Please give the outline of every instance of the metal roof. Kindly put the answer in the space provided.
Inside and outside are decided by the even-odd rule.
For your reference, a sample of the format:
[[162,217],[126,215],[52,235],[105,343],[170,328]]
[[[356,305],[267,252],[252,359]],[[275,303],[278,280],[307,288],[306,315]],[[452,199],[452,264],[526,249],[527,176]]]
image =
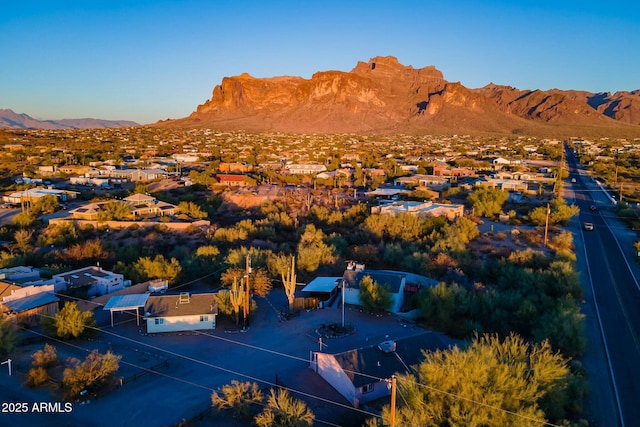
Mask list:
[[139,294],[119,295],[111,297],[105,306],[104,306],[103,310],[132,310],[144,307],[150,294],[148,292],[143,294]]
[[49,304],[59,301],[59,298],[53,294],[48,292],[44,292],[32,295],[22,298],[4,302],[3,304],[11,310],[18,313]]
[[332,292],[337,286],[342,277],[316,277],[301,290],[303,292]]

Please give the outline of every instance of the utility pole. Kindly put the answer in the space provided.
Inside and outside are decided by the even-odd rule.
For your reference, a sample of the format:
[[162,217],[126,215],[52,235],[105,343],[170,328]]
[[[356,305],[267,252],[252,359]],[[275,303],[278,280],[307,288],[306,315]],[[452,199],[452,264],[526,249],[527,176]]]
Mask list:
[[392,374],[391,381],[391,391],[390,414],[390,419],[389,423],[390,427],[395,427],[395,423],[396,401],[396,376]]
[[250,257],[248,254],[246,257],[245,274],[244,279],[245,277],[245,300],[243,305],[244,317],[244,322],[243,329],[247,329],[249,325],[249,316],[250,292],[249,277],[251,273],[251,262]]
[[344,279],[342,281],[342,326],[343,330],[345,326],[345,289],[346,283]]
[[547,203],[546,218],[545,224],[544,241],[544,246],[547,247],[548,239],[548,232],[549,220],[550,212],[551,212],[549,203]]

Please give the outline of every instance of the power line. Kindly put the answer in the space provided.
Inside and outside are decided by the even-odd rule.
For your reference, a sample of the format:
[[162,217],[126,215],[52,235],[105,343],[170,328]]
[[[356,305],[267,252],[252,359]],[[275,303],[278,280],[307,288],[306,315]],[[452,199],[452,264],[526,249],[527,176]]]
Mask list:
[[[108,331],[95,327],[91,328],[119,338],[137,343],[157,350],[166,352],[175,356],[184,358],[192,362],[199,363],[259,382],[270,385],[283,388],[295,393],[330,403],[378,417],[379,415],[360,410],[356,408],[315,396],[309,393],[283,387],[265,380],[261,380],[242,373],[231,370],[201,361],[197,359],[167,350]],[[419,383],[418,381],[414,381],[417,385],[428,388],[434,391],[442,393],[458,399],[507,413],[511,415],[550,426],[555,427],[559,427],[557,425],[501,408],[471,399],[449,392]],[[201,331],[195,331],[197,335],[201,335],[261,351],[287,358],[308,363],[307,359],[277,351],[217,336]],[[382,382],[387,379],[370,375],[360,372],[344,369],[345,372]],[[201,279],[199,278],[187,283],[188,284]],[[406,368],[407,366],[400,358],[400,360]],[[203,277],[207,277],[215,273],[211,273]],[[41,316],[49,317],[42,314]]]
[[[223,367],[166,349],[146,343],[112,332],[102,329],[98,327],[88,326],[89,329],[96,330],[123,340],[133,342],[139,345],[147,347],[191,362],[196,363],[231,374],[274,387],[285,389],[290,392],[344,408],[365,414],[371,416],[378,417],[380,415],[334,401],[302,391],[280,385],[270,381],[262,379],[227,368]],[[40,316],[46,318],[54,318],[41,313]],[[308,360],[304,359],[305,363]]]
[[[118,362],[153,374],[154,374],[180,382],[184,383],[188,385],[204,389],[211,392],[217,391],[220,388],[213,388],[182,379],[168,374],[129,362],[121,360]],[[92,350],[70,343],[48,335],[37,332],[23,327],[22,329],[35,334],[49,339],[56,342],[90,353]],[[340,427],[339,425],[326,421],[315,418],[314,421],[331,426]],[[253,402],[266,408],[268,405],[262,402]],[[276,386],[280,388],[285,388],[281,386]]]

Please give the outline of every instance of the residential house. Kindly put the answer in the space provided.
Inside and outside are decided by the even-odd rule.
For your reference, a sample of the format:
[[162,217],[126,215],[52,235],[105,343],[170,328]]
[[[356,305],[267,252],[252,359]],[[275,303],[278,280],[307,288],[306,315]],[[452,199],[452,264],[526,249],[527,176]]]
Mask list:
[[171,216],[176,214],[177,208],[175,205],[158,200],[155,197],[139,193],[125,198],[121,201],[105,201],[87,204],[69,211],[73,219],[90,220],[95,221],[99,219],[99,213],[104,210],[104,206],[109,203],[126,203],[130,208],[132,219],[143,217],[154,217],[167,215]]
[[393,375],[410,373],[411,366],[419,364],[424,358],[422,351],[427,351],[431,352],[445,349],[451,346],[452,342],[442,335],[434,332],[428,332],[416,336],[392,341],[386,341],[377,345],[336,354],[331,354],[320,352],[312,352],[310,367],[355,407],[371,401],[389,396],[391,392],[390,381]]
[[63,282],[68,290],[86,290],[88,296],[96,296],[105,295],[123,289],[130,281],[125,281],[123,275],[104,270],[98,266],[87,267],[59,274],[53,275],[53,279],[59,282]]
[[177,208],[175,205],[161,201],[152,196],[144,194],[138,193],[131,196],[124,198],[123,201],[129,204],[132,214],[134,218],[141,217],[153,217],[169,215],[175,215]]
[[212,293],[192,294],[185,292],[178,295],[150,295],[145,305],[145,317],[148,333],[174,332],[215,329],[218,310],[216,294]]
[[464,216],[464,205],[460,204],[450,204],[434,203],[431,201],[424,202],[414,201],[394,201],[389,203],[384,203],[378,206],[373,206],[370,211],[375,214],[396,216],[402,213],[406,213],[415,216],[424,217],[431,216],[438,217],[443,216],[451,220]]
[[64,202],[71,199],[75,199],[79,193],[74,191],[38,187],[16,192],[3,196],[3,201],[15,205],[25,202],[29,203],[34,202],[40,198],[46,196],[55,196],[60,201]]
[[325,164],[290,164],[285,166],[285,168],[290,174],[299,175],[311,174],[315,175],[319,173],[327,171]]
[[0,269],[0,281],[24,287],[31,286],[36,286],[54,285],[54,292],[59,292],[65,290],[66,288],[63,282],[59,282],[52,278],[49,279],[40,277],[40,270],[37,269],[30,266],[18,266],[14,267]]
[[450,177],[442,176],[419,174],[414,175],[402,177],[394,179],[394,186],[406,187],[409,186],[421,186],[433,188],[434,187],[441,188],[450,183]]
[[467,177],[476,175],[474,169],[462,168],[453,168],[446,166],[447,167],[438,166],[434,166],[432,174],[435,176],[449,176],[462,177],[466,176]]
[[500,189],[506,191],[510,191],[527,192],[528,188],[528,185],[526,181],[523,181],[511,179],[496,179],[484,177],[475,182],[477,185]]
[[244,187],[249,186],[249,182],[245,175],[233,174],[216,174],[215,177],[220,185],[229,186],[240,187]]
[[360,283],[364,277],[369,276],[376,284],[388,286],[391,294],[392,302],[389,312],[397,313],[409,310],[404,306],[405,298],[405,294],[415,294],[423,287],[431,287],[437,285],[437,281],[426,277],[411,273],[398,271],[365,269],[361,264],[350,263],[343,275],[341,284],[345,287],[344,292],[344,298],[345,304],[357,305],[361,305],[360,298]]
[[21,286],[8,283],[0,279],[0,311],[19,324],[34,326],[39,325],[43,316],[48,316],[52,317],[57,314],[59,307],[59,298],[54,294],[54,284],[35,286]]

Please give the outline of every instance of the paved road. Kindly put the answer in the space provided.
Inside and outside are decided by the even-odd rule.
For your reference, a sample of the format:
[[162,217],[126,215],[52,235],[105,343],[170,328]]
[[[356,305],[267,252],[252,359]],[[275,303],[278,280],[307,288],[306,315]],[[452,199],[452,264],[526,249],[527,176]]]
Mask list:
[[[571,176],[575,176],[577,182],[571,185],[570,191],[575,191],[575,200],[581,211],[579,219],[581,227],[580,240],[583,244],[583,253],[577,253],[583,260],[583,280],[587,286],[585,311],[591,326],[589,333],[590,345],[585,358],[590,377],[591,387],[590,410],[599,421],[600,425],[636,426],[640,417],[640,406],[636,403],[640,392],[640,371],[637,366],[640,359],[640,289],[633,274],[635,267],[626,260],[633,237],[615,218],[611,211],[612,203],[596,184],[584,176],[578,176],[574,159],[570,154],[567,159],[571,170]],[[585,230],[583,226],[587,221],[594,225],[593,231]],[[592,211],[590,206],[595,206],[598,210]]]

